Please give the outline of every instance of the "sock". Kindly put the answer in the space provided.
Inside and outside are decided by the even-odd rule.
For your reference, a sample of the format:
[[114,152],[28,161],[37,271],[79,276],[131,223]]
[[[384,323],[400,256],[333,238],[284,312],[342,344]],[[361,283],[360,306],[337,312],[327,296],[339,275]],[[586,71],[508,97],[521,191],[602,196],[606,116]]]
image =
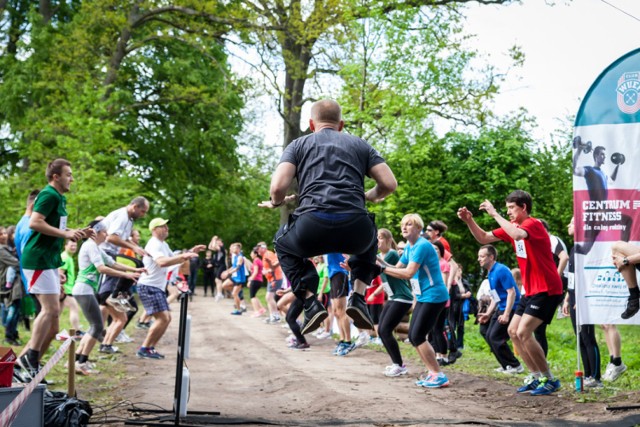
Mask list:
[[553,375],[550,370],[548,370],[541,374],[549,380],[553,380],[555,379]]
[[141,346],[140,348],[140,352],[141,351],[145,352],[149,350],[149,349],[150,348],[146,347]]
[[86,363],[88,360],[88,355],[76,355],[80,357],[78,357],[77,361],[82,364],[82,363]]
[[616,366],[621,366],[622,362],[621,357],[612,357],[612,363]]
[[640,288],[637,287],[629,288],[630,296],[631,299],[636,299],[640,298]]
[[610,363],[614,364],[613,363],[614,357],[610,355]]
[[83,356],[79,354],[75,354],[75,361],[79,361],[81,356]]
[[535,379],[539,379],[542,375],[541,372],[531,372],[531,374]]

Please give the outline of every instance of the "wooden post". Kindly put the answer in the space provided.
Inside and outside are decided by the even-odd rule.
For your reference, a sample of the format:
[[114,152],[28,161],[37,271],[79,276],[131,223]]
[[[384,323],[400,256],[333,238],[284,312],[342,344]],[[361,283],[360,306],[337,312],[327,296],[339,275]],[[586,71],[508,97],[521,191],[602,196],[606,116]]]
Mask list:
[[68,384],[67,395],[70,397],[76,397],[75,382],[75,343],[74,339],[76,332],[76,330],[72,328],[69,333],[71,342],[68,352]]

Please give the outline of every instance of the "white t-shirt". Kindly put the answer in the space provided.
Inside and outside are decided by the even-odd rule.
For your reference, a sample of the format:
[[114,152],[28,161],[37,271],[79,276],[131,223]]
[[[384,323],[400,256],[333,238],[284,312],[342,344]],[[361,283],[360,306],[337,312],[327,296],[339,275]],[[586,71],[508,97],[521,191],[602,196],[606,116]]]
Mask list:
[[[108,235],[117,235],[123,240],[128,240],[131,234],[133,226],[133,221],[129,216],[127,210],[127,206],[113,211],[106,216],[102,221],[106,227]],[[106,241],[99,246],[106,252],[116,253],[119,251],[119,247]]]
[[78,256],[78,274],[72,291],[72,295],[91,295],[95,294],[95,290],[99,283],[100,275],[96,268],[102,265],[112,266],[116,262],[100,248],[97,245],[92,239],[88,239],[81,247]]
[[138,281],[138,285],[151,286],[156,287],[162,290],[165,290],[167,281],[167,272],[170,267],[161,267],[154,261],[161,257],[173,257],[173,253],[166,242],[160,240],[155,237],[152,237],[145,247],[145,251],[151,256],[144,256],[142,261],[148,273],[142,273],[142,274]]

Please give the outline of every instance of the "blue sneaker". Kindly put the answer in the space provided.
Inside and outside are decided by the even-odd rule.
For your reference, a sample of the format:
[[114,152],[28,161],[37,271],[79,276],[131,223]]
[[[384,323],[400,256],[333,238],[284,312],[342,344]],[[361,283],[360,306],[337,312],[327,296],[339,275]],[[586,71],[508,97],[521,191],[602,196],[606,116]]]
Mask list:
[[341,352],[343,347],[348,344],[341,341],[338,344],[334,349],[332,353],[334,355],[338,355],[339,352]]
[[441,372],[442,373],[432,375],[424,380],[420,381],[420,386],[427,388],[439,388],[446,387],[450,385],[449,381],[445,374]]
[[356,344],[354,343],[344,343],[343,347],[342,348],[336,355],[339,356],[345,356],[355,349],[356,348]]
[[229,314],[234,315],[242,315],[243,311],[239,310],[240,309],[236,309],[234,310]]
[[540,377],[540,382],[537,388],[531,392],[531,395],[534,396],[548,395],[560,389],[561,385],[558,379],[551,380],[544,377]]
[[540,381],[531,375],[530,375],[526,377],[524,381],[524,385],[517,389],[518,394],[519,393],[528,393],[534,391],[532,390],[536,390],[540,383]]

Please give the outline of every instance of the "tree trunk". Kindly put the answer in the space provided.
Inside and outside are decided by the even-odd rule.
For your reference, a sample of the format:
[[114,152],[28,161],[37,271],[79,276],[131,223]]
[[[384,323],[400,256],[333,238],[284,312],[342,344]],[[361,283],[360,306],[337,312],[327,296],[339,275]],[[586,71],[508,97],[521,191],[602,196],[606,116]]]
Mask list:
[[105,92],[104,99],[108,99],[113,90],[113,84],[116,80],[118,72],[126,55],[126,48],[132,36],[131,30],[139,18],[140,2],[136,2],[129,14],[128,20],[126,25],[122,30],[117,42],[116,47],[109,61],[109,65],[103,85],[108,87]]

